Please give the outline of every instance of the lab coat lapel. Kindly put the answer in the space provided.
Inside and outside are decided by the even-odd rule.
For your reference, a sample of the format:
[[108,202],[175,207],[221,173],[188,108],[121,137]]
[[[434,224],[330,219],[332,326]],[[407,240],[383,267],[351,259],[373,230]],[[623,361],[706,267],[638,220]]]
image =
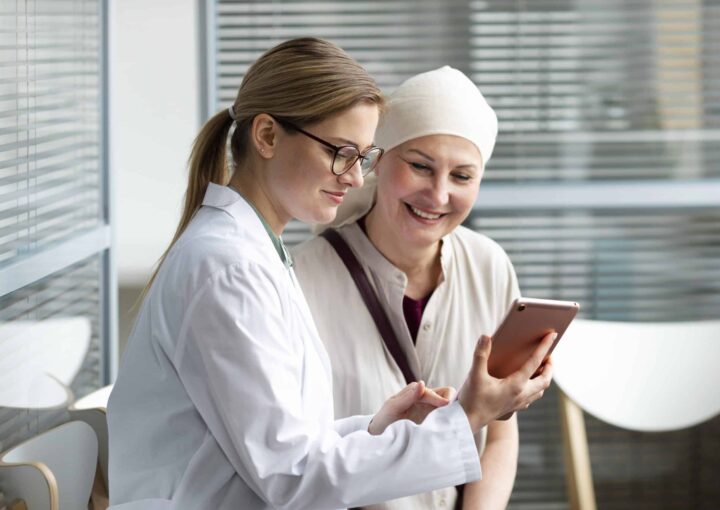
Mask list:
[[322,342],[308,305],[303,294],[299,283],[292,269],[290,269],[289,274],[292,281],[295,292],[295,299],[293,300],[297,307],[299,314],[302,318],[307,333],[304,337],[309,337],[311,345],[307,346],[317,353],[324,370],[324,372],[330,384],[332,384],[332,371],[330,359]]
[[306,348],[316,352],[326,378],[332,385],[332,375],[330,361],[320,337],[306,301],[293,271],[285,267],[277,255],[270,239],[256,214],[243,197],[230,188],[210,183],[203,200],[203,205],[221,209],[240,221],[253,221],[258,223],[251,231],[259,233],[257,241],[267,245],[268,251],[272,252],[277,259],[277,271],[283,273],[283,278],[289,278],[288,287],[293,289],[292,303],[295,307],[295,313],[301,318],[301,322],[304,326],[304,331],[302,335]]

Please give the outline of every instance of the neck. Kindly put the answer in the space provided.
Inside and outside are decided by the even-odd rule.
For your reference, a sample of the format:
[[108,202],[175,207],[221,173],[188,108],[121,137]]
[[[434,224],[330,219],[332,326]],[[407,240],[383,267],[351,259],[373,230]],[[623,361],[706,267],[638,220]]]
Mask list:
[[236,190],[248,201],[255,207],[269,225],[271,229],[277,236],[281,235],[290,218],[283,215],[273,203],[263,181],[258,178],[254,169],[248,168],[238,168],[234,173],[228,185]]
[[431,293],[439,284],[442,273],[440,256],[441,240],[426,247],[421,248],[403,245],[389,230],[383,227],[383,221],[376,207],[370,211],[366,219],[366,226],[368,238],[381,254],[396,267],[405,273],[408,279],[408,283],[405,294],[414,299],[420,299]]

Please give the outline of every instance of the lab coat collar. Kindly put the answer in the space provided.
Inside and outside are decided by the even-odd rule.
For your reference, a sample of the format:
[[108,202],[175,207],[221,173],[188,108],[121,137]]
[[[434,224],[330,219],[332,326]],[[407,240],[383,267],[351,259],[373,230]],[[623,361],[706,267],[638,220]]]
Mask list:
[[229,187],[223,186],[213,183],[209,183],[203,199],[202,206],[212,207],[223,211],[230,215],[238,224],[245,226],[245,235],[249,235],[253,242],[257,242],[262,248],[277,255],[273,258],[268,253],[269,260],[277,260],[280,264],[284,265],[280,257],[278,257],[276,249],[260,218],[251,205],[244,197]]
[[246,214],[249,205],[243,197],[233,190],[226,186],[222,186],[211,182],[209,183],[203,199],[202,205],[205,205],[225,210],[234,217]]
[[272,232],[269,225],[256,208],[244,197],[236,190],[228,186],[221,186],[213,183],[209,183],[202,204],[204,206],[209,206],[221,209],[227,212],[236,219],[242,214],[246,215],[248,206],[261,223],[268,235],[281,260],[287,269],[292,267],[293,262],[290,253],[285,246],[281,237]]
[[[276,253],[276,248],[266,231],[258,214],[249,202],[236,191],[228,187],[209,183],[202,205],[217,208],[225,211],[234,218],[244,222],[249,219],[256,223],[253,231],[256,235],[262,232],[258,239],[266,248]],[[298,294],[295,304],[301,308],[301,315],[306,326],[312,332],[313,344],[319,355],[328,381],[332,386],[332,375],[330,361],[321,341],[317,329],[298,282],[290,265],[284,263],[280,257],[270,257],[275,259],[287,269],[291,280]]]

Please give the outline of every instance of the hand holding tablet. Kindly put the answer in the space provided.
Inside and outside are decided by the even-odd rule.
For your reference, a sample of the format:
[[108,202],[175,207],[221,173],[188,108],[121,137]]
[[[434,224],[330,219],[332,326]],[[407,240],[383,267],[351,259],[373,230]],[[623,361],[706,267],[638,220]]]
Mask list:
[[579,309],[578,303],[526,298],[519,298],[514,303],[492,339],[484,334],[476,345],[472,365],[467,378],[458,393],[458,400],[466,413],[473,432],[490,422],[499,419],[508,419],[516,411],[524,409],[543,396],[544,390],[549,387],[552,377],[552,364],[546,360]]

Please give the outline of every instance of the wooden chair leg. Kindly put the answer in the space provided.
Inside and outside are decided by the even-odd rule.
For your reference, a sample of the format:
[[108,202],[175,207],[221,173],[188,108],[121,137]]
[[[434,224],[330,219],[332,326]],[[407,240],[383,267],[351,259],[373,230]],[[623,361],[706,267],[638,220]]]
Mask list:
[[570,510],[597,510],[592,477],[592,473],[583,411],[558,388],[560,415],[562,430],[567,490],[570,503]]

